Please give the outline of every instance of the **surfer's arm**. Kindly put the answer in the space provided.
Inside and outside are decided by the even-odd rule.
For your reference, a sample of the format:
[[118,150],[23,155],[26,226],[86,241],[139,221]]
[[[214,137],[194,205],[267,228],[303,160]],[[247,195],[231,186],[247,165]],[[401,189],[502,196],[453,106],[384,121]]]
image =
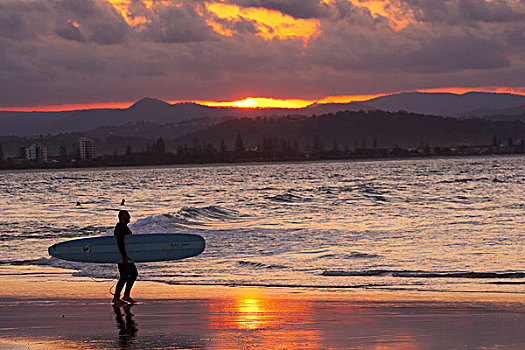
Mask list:
[[117,241],[117,245],[120,252],[122,256],[124,264],[125,263],[127,263],[128,258],[127,253],[125,247],[125,242],[124,240],[126,233],[118,224],[115,230],[115,234]]
[[125,258],[127,257],[127,253],[125,247],[124,239],[124,235],[120,234],[121,235],[117,235],[117,242],[118,248],[123,258]]

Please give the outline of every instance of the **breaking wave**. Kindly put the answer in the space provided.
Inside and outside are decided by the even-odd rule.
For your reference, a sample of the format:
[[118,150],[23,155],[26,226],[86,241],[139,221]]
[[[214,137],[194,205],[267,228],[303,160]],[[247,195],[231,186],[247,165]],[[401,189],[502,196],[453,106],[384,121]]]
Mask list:
[[190,207],[183,207],[177,214],[186,219],[195,220],[224,220],[233,219],[239,217],[239,213],[237,211],[220,207],[221,206],[207,206],[202,208]]
[[255,262],[245,261],[238,261],[239,266],[261,269],[282,269],[287,268],[286,266],[274,264],[267,264]]
[[284,193],[286,194],[280,194],[273,196],[266,196],[265,199],[266,199],[277,202],[294,203],[308,202],[312,200],[311,199],[303,197],[289,193]]
[[169,233],[187,229],[189,226],[202,225],[212,221],[223,221],[234,220],[242,217],[237,211],[216,206],[208,206],[204,207],[184,207],[174,214],[167,214],[152,215],[138,220],[129,226],[134,233]]

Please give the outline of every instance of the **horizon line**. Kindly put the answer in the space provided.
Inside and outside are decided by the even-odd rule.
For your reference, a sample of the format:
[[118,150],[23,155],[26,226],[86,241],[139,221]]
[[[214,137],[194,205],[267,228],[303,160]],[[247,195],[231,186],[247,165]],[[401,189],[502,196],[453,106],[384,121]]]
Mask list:
[[[488,93],[511,94],[521,96],[525,96],[525,87],[479,87],[473,88],[452,87],[448,88],[439,88],[423,89],[385,93],[369,94],[343,95],[327,96],[320,99],[283,99],[268,97],[256,97],[248,96],[241,99],[229,101],[197,100],[163,100],[159,98],[154,98],[165,102],[172,105],[183,103],[194,103],[209,107],[224,108],[251,109],[301,109],[315,104],[346,103],[365,102],[379,97],[395,95],[403,93],[447,93],[459,95],[470,93]],[[82,103],[76,103],[56,105],[41,105],[25,107],[0,107],[0,111],[5,112],[59,112],[76,111],[100,109],[127,109],[147,96],[136,101],[118,102]]]

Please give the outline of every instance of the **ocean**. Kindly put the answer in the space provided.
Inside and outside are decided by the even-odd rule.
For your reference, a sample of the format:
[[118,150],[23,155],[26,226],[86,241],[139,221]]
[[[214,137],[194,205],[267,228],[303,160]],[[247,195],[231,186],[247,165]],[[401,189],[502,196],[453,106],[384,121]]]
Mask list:
[[0,274],[26,274],[28,267],[35,267],[34,278],[45,278],[50,274],[60,274],[66,281],[86,277],[110,283],[116,276],[116,266],[112,264],[85,264],[61,261],[48,255],[47,248],[55,243],[71,239],[113,234],[118,210],[127,209],[132,215],[130,229],[135,233],[195,233],[206,238],[206,250],[200,256],[179,261],[138,264],[139,279],[171,284],[285,287],[329,291],[336,293],[358,290],[396,290],[442,292],[480,292],[525,293],[525,258],[523,240],[525,229],[525,156],[492,156],[466,158],[254,164],[200,166],[24,171],[0,171]]

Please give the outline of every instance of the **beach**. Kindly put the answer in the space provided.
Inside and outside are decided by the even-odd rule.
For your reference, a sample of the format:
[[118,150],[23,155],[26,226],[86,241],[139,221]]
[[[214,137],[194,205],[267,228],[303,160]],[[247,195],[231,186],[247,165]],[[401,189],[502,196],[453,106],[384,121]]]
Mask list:
[[30,268],[23,274],[10,275],[3,269],[0,281],[2,288],[0,295],[0,349],[289,349],[520,349],[525,347],[525,304],[521,295],[490,293],[442,293],[391,291],[380,292],[363,290],[338,292],[302,289],[183,285],[173,285],[143,281],[137,282],[132,296],[140,302],[135,305],[115,308],[111,305],[109,289],[114,281],[94,281],[88,278],[79,278],[73,282],[59,274],[50,274],[43,278],[41,270],[35,279]]

